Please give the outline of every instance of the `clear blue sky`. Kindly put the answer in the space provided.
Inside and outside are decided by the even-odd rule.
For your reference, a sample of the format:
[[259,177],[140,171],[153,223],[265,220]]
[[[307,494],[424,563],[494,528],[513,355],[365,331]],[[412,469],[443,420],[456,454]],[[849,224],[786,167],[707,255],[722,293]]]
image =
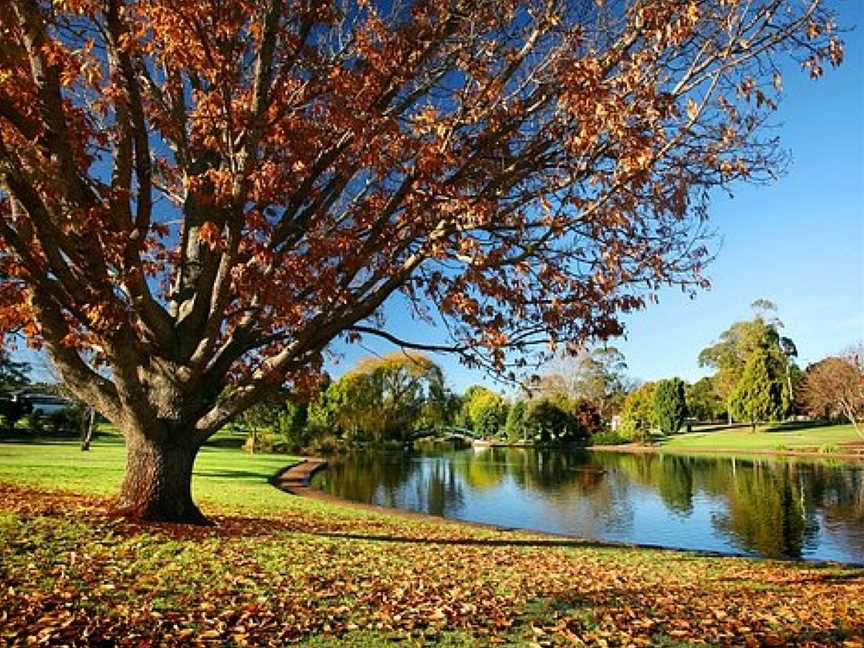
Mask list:
[[[864,103],[864,4],[861,0],[828,0],[839,9],[841,26],[860,26],[845,36],[848,57],[839,70],[829,70],[820,81],[811,81],[804,72],[791,65],[784,78],[785,97],[777,117],[784,146],[792,153],[792,163],[788,175],[769,187],[737,186],[734,199],[715,194],[710,215],[722,241],[718,258],[708,271],[714,287],[691,300],[675,289],[662,292],[660,303],[627,318],[627,338],[610,341],[626,355],[631,376],[644,380],[678,376],[691,381],[704,374],[695,361],[699,352],[733,321],[750,316],[750,303],[761,296],[777,302],[787,333],[797,343],[802,366],[864,338],[864,129],[862,123]],[[441,335],[412,321],[398,303],[387,307],[388,326],[395,334],[414,340],[435,340]],[[474,382],[494,384],[480,372],[466,370],[451,356],[434,357],[444,367],[450,386],[460,391]],[[386,344],[370,340],[368,348],[337,343],[335,349],[344,357],[338,365],[327,365],[332,374],[338,375],[371,349],[378,353],[393,349]],[[35,378],[45,379],[44,362],[27,352],[27,359],[34,360]]]
[[[698,352],[713,341],[731,322],[751,316],[750,304],[760,296],[776,302],[788,336],[797,343],[802,367],[864,338],[864,128],[861,123],[864,106],[864,4],[861,0],[835,0],[842,27],[859,26],[846,36],[846,62],[837,70],[828,70],[823,78],[814,82],[793,63],[784,76],[784,100],[777,115],[783,146],[791,152],[792,162],[787,175],[773,185],[762,187],[738,185],[731,199],[724,195],[714,195],[710,217],[721,238],[718,258],[708,271],[713,287],[691,300],[675,288],[661,293],[661,302],[627,318],[627,338],[610,341],[626,355],[631,376],[644,380],[678,376],[690,381],[706,374],[697,365]],[[474,382],[492,384],[482,373],[466,370],[453,357],[436,356],[454,389],[461,390]],[[390,330],[413,340],[438,338],[432,330],[425,334],[396,305],[388,308]],[[336,346],[345,358],[330,370],[337,375],[369,351],[345,344]],[[386,344],[370,342],[369,348],[379,352],[389,349]]]

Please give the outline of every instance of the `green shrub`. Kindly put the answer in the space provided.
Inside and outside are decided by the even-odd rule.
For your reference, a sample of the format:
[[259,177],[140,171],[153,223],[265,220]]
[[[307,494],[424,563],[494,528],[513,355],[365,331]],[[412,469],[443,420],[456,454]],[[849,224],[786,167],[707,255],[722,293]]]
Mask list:
[[824,444],[817,449],[820,454],[835,454],[840,452],[840,448],[835,444],[831,443],[826,443],[828,444]]
[[620,445],[628,443],[629,440],[617,431],[605,430],[592,435],[590,440],[590,444],[595,446],[612,445]]

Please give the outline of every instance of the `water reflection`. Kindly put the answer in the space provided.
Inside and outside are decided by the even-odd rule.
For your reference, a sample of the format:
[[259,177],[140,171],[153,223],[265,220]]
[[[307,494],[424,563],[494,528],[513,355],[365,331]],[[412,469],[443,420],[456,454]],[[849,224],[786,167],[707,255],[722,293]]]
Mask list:
[[334,460],[330,468],[316,477],[316,484],[337,496],[358,501],[507,526],[528,528],[591,538],[774,557],[824,559],[864,563],[864,468],[859,465],[811,463],[774,458],[743,460],[725,458],[548,451],[519,448],[488,448],[464,450],[435,449],[412,453],[365,453]]

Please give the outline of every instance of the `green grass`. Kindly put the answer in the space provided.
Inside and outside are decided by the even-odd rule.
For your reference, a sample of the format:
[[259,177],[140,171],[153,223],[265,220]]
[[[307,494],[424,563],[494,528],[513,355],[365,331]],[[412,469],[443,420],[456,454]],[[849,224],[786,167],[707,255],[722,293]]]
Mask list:
[[[110,426],[106,426],[94,440],[90,451],[82,452],[75,441],[39,437],[19,443],[0,443],[0,481],[8,481],[38,487],[109,496],[117,492],[123,477],[125,460],[125,449],[122,438]],[[265,512],[282,508],[286,498],[273,496],[277,494],[268,482],[276,473],[301,459],[287,455],[265,454],[252,455],[232,446],[230,437],[214,438],[216,445],[207,445],[201,449],[196,462],[193,480],[193,497],[205,505],[236,507],[251,512]]]
[[780,427],[760,427],[754,432],[748,427],[741,427],[704,432],[697,431],[687,434],[674,435],[663,439],[661,443],[664,450],[677,451],[721,450],[732,451],[817,451],[821,448],[828,448],[843,452],[845,444],[864,442],[851,425],[834,425],[832,426],[802,427],[795,429]]

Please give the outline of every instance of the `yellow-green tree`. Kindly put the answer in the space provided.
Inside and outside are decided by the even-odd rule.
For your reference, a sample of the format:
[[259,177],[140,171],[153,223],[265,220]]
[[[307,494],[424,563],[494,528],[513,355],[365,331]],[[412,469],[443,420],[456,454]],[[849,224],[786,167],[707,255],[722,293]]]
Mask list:
[[657,383],[649,382],[643,384],[626,397],[622,409],[622,419],[621,434],[632,440],[644,443],[650,439],[651,432],[657,425],[654,403],[654,393]]

